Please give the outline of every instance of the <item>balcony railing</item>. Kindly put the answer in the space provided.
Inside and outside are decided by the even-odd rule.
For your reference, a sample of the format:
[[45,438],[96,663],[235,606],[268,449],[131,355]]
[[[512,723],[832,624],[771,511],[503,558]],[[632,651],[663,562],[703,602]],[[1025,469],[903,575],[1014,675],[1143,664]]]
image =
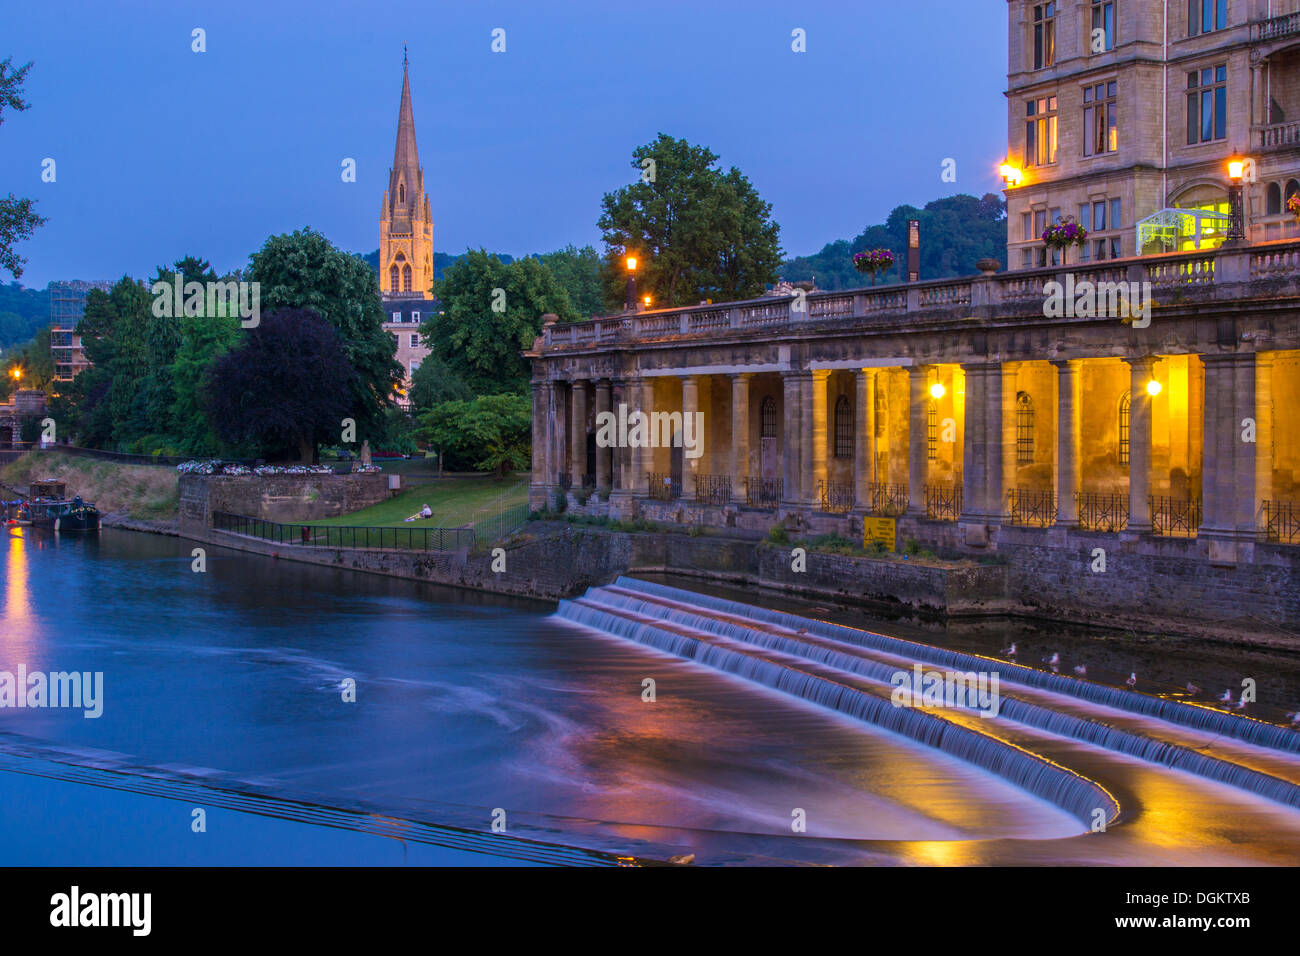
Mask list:
[[1252,40],[1256,42],[1262,42],[1284,38],[1300,34],[1300,13],[1294,13],[1274,17],[1252,24]]
[[872,483],[869,487],[871,499],[871,510],[874,515],[896,517],[907,513],[910,500],[908,485],[881,483]]
[[[1258,255],[1287,259],[1300,254],[1300,241],[1284,241],[1241,250],[1205,249],[1006,272],[995,275],[930,281],[848,291],[808,293],[802,310],[795,310],[792,298],[770,296],[754,300],[631,313],[582,322],[545,326],[542,350],[567,347],[594,348],[671,339],[712,339],[724,336],[742,337],[757,332],[799,331],[811,323],[869,328],[896,328],[904,315],[949,313],[962,320],[1000,310],[1041,318],[1046,283],[1063,281],[1065,272],[1073,274],[1077,282],[1148,282],[1170,302],[1173,291],[1189,287],[1213,289],[1221,274],[1242,277],[1245,270],[1219,268],[1226,256],[1250,256],[1250,279],[1254,279],[1253,262]],[[1281,142],[1297,135],[1294,123],[1264,128],[1263,134]]]
[[1292,122],[1269,125],[1255,128],[1258,136],[1257,146],[1262,149],[1280,148],[1300,145],[1300,122]]
[[1058,499],[1054,492],[1018,488],[1008,491],[1009,524],[1015,525],[1041,527],[1049,527],[1055,524],[1058,516]]
[[1195,537],[1202,521],[1202,504],[1200,498],[1193,497],[1151,496],[1150,503],[1153,534],[1164,536]]
[[783,478],[757,478],[751,477],[746,479],[746,504],[752,507],[774,508],[779,506],[784,494]]
[[680,479],[674,479],[667,473],[648,473],[646,477],[648,484],[648,497],[653,500],[678,500],[682,495],[682,483]]
[[853,507],[855,498],[853,484],[849,482],[823,481],[818,481],[818,495],[821,511],[826,512],[833,512],[840,513],[850,511]]
[[1083,492],[1075,494],[1078,512],[1080,528],[1090,531],[1115,532],[1122,531],[1127,527],[1129,519],[1129,499],[1127,494]]
[[1300,511],[1294,501],[1263,501],[1264,527],[1268,541],[1286,544],[1300,544]]
[[699,475],[695,477],[695,498],[698,502],[724,506],[730,502],[732,495],[732,479],[729,475]]
[[947,521],[956,521],[960,516],[962,509],[962,488],[959,483],[926,485],[924,490],[927,516],[932,519]]

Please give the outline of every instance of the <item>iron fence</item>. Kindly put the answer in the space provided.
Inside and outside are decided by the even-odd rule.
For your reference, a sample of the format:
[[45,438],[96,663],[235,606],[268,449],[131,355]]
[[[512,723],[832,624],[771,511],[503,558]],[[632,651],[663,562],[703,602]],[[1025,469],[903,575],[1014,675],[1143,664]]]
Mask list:
[[852,510],[855,499],[853,483],[820,480],[818,484],[818,493],[821,510],[825,512],[846,512]]
[[784,494],[783,478],[757,478],[751,477],[746,479],[746,504],[753,507],[774,508],[779,506]]
[[1268,541],[1286,544],[1300,544],[1300,518],[1297,514],[1296,503],[1288,501],[1263,501],[1264,525]]
[[1127,495],[1110,493],[1080,492],[1075,495],[1078,513],[1078,522],[1081,529],[1091,531],[1114,532],[1122,531],[1127,527],[1129,519],[1129,499]]
[[695,480],[695,498],[698,502],[724,506],[730,502],[732,495],[732,480],[730,475],[696,475]]
[[372,526],[332,526],[278,523],[252,517],[222,512],[212,512],[212,526],[214,530],[246,535],[281,544],[315,547],[380,550],[458,551],[471,548],[477,539],[473,528],[411,528]]
[[1050,527],[1056,523],[1058,516],[1058,499],[1055,492],[1019,488],[1008,491],[1009,524],[1039,527]]
[[472,524],[477,540],[492,541],[506,537],[527,522],[531,511],[528,503],[524,503],[496,511],[476,520]]
[[908,485],[881,483],[872,483],[870,487],[871,505],[872,513],[881,516],[901,516],[907,512],[910,500],[910,491]]
[[956,521],[960,516],[963,504],[961,484],[945,484],[925,485],[924,490],[927,516],[933,520]]
[[653,500],[678,500],[682,495],[682,479],[673,479],[668,473],[647,473],[648,497]]
[[1200,498],[1193,497],[1149,496],[1153,534],[1165,536],[1195,537],[1202,521],[1202,504]]

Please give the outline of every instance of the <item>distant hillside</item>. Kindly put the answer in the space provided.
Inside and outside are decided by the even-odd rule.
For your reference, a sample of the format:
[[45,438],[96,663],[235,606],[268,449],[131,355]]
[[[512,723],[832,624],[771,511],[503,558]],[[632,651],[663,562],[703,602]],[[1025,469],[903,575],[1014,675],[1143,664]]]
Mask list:
[[895,254],[895,271],[877,277],[877,284],[902,281],[898,270],[904,263],[908,219],[920,220],[921,280],[973,275],[978,273],[975,263],[981,258],[994,258],[1006,265],[1007,226],[1004,199],[991,193],[979,198],[962,194],[932,201],[922,209],[907,205],[895,207],[884,224],[869,225],[853,240],[842,239],[830,242],[814,255],[793,258],[782,264],[781,278],[787,281],[813,280],[819,289],[832,290],[861,287],[870,284],[870,277],[855,271],[851,255],[868,249],[887,248]]
[[0,349],[6,349],[13,345],[30,341],[38,330],[50,323],[50,305],[48,288],[41,290],[28,289],[16,281],[0,287]]

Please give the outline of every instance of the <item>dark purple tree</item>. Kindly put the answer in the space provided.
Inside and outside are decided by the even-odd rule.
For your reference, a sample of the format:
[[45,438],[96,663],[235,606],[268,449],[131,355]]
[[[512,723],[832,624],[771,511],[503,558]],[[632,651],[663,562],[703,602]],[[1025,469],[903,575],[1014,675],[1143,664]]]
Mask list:
[[243,343],[214,362],[204,392],[205,409],[216,433],[224,442],[257,446],[269,460],[296,452],[303,463],[313,461],[318,443],[326,441],[338,442],[352,405],[356,373],[333,326],[311,309],[282,309],[262,315],[259,324],[249,330]]

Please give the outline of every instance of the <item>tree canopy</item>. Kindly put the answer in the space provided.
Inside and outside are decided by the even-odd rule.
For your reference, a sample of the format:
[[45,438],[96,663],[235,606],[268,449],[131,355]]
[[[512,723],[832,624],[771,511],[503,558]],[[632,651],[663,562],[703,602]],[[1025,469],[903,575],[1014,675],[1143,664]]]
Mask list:
[[445,456],[458,461],[470,461],[475,469],[494,472],[501,478],[507,470],[525,469],[530,465],[531,420],[531,402],[528,397],[514,394],[483,395],[469,401],[453,401],[440,404],[420,416],[420,435]]
[[[15,279],[21,277],[26,259],[17,254],[15,247],[19,242],[31,237],[36,229],[47,221],[34,211],[34,200],[16,197],[11,191],[6,198],[0,198],[0,268],[10,272]],[[12,56],[0,61],[0,125],[4,124],[4,110],[25,111],[31,105],[22,97],[24,81],[33,64],[29,62],[15,69],[12,64]]]
[[660,133],[656,141],[634,149],[632,163],[638,180],[602,198],[602,214],[598,222],[605,246],[605,292],[607,305],[616,308],[624,302],[626,280],[625,257],[637,257],[637,296],[651,295],[653,306],[691,305],[703,300],[726,301],[758,296],[776,279],[781,259],[778,224],[771,219],[771,204],[763,201],[747,178],[735,166],[724,172],[716,166],[719,156],[706,148]]

